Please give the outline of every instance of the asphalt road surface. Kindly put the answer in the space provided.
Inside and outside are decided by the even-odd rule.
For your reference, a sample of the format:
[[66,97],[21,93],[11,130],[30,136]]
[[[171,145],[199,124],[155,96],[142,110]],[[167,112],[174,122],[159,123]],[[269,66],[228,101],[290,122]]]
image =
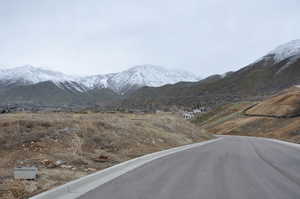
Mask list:
[[240,137],[226,137],[221,140],[213,143],[179,152],[153,161],[142,166],[108,182],[80,197],[82,199],[300,199],[300,148],[274,142],[258,138]]

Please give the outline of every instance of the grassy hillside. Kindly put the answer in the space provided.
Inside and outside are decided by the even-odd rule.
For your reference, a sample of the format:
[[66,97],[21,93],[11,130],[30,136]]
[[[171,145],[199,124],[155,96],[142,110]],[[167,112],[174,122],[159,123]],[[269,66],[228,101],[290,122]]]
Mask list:
[[[214,134],[233,135],[255,136],[275,138],[293,142],[300,143],[300,117],[293,117],[295,114],[299,116],[299,107],[300,95],[299,97],[300,88],[293,87],[257,104],[254,102],[247,102],[225,105],[205,114],[194,120],[194,122],[206,132]],[[252,106],[248,111],[243,111]],[[243,114],[246,112],[247,115]]]
[[252,108],[246,111],[245,113],[249,115],[257,115],[268,116],[285,117],[289,117],[300,116],[300,90],[298,87],[294,87],[279,93],[279,94],[273,97],[260,103]]

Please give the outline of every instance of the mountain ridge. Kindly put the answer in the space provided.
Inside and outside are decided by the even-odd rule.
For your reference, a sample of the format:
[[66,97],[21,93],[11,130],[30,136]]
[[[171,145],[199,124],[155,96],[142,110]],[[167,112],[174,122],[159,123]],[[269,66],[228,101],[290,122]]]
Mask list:
[[0,83],[8,85],[12,84],[23,85],[29,85],[47,81],[51,81],[58,86],[61,86],[66,83],[71,84],[79,91],[83,92],[97,88],[99,89],[108,88],[119,94],[125,94],[131,90],[144,86],[155,86],[153,87],[176,83],[180,81],[197,81],[197,77],[187,72],[179,72],[164,68],[165,67],[150,65],[140,65],[132,67],[127,70],[116,73],[92,75],[82,77],[69,75],[56,71],[36,67],[28,65],[18,67],[5,69],[0,69]]
[[[222,75],[213,75],[199,81],[196,77],[187,75],[183,72],[172,71],[172,72],[158,66],[148,65],[144,65],[131,68],[120,73],[116,73],[104,75],[89,76],[85,78],[80,77],[75,79],[70,78],[67,82],[57,81],[51,82],[53,85],[39,83],[38,86],[33,86],[30,82],[24,85],[24,79],[20,78],[14,82],[8,81],[9,85],[0,78],[0,99],[4,98],[0,103],[14,101],[37,99],[34,103],[38,102],[47,103],[56,103],[55,98],[61,104],[77,103],[84,104],[105,104],[108,102],[117,102],[115,107],[127,109],[161,109],[173,107],[193,107],[198,106],[215,107],[226,103],[230,103],[245,100],[256,100],[275,93],[283,89],[300,84],[300,40],[293,40],[276,48],[256,61],[234,72],[229,72]],[[52,88],[55,92],[51,92],[53,96],[49,97],[47,92],[42,90]],[[28,87],[32,89],[27,92],[19,92]],[[45,95],[40,96],[41,92]],[[9,99],[5,96],[11,96]],[[45,78],[49,78],[49,74]],[[108,95],[108,98],[103,95]],[[63,76],[57,75],[62,78]]]

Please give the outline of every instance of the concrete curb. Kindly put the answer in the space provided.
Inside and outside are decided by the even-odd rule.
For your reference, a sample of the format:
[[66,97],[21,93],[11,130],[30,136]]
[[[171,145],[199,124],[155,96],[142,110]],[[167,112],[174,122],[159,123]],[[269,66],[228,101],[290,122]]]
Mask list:
[[150,154],[139,157],[122,163],[103,170],[87,176],[78,179],[70,182],[66,184],[50,190],[32,197],[29,199],[74,199],[102,185],[107,182],[141,166],[152,161],[171,154],[182,151],[192,148],[212,143],[220,140],[224,138],[218,138],[213,140],[182,146],[166,150]]

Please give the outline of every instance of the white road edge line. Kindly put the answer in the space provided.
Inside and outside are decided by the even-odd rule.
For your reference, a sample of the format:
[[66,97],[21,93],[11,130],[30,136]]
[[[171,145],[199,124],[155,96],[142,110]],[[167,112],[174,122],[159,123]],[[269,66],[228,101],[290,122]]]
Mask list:
[[256,139],[262,139],[268,141],[275,142],[281,144],[287,145],[293,147],[300,148],[300,144],[284,141],[272,138],[260,137],[251,136],[247,136],[231,135],[218,135],[216,134],[213,136],[221,138],[224,137],[222,138],[231,137],[247,137],[253,139],[253,138]]
[[263,138],[263,139],[274,142],[281,144],[287,145],[293,147],[299,148],[300,150],[300,144],[289,142],[284,141],[270,138]]
[[162,151],[142,156],[119,164],[103,170],[97,172],[83,177],[58,187],[42,193],[32,197],[29,199],[75,199],[88,192],[122,175],[143,165],[159,158],[192,148],[216,142],[224,139],[220,137],[215,139],[198,143],[177,147]]

